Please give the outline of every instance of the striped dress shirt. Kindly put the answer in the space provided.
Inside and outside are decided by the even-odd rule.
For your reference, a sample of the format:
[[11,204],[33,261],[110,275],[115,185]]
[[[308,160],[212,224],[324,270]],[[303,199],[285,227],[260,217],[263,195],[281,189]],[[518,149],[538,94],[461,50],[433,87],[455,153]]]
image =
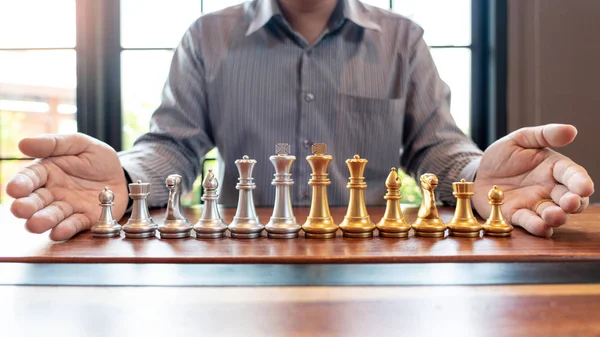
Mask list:
[[368,187],[365,191],[367,205],[384,204],[385,180],[391,167],[399,167],[415,177],[427,172],[435,173],[441,181],[436,191],[440,201],[453,203],[451,183],[462,178],[473,180],[482,152],[456,125],[450,113],[450,91],[439,76],[420,27],[405,17],[352,0],[340,0],[324,32],[312,45],[292,29],[281,12],[276,0],[255,0],[201,17],[190,26],[176,49],[160,105],[152,116],[150,130],[136,141],[132,149],[120,153],[121,164],[134,182],[139,179],[152,184],[149,206],[165,206],[168,194],[163,182],[170,173],[182,174],[188,191],[201,169],[201,159],[214,147],[218,148],[220,159],[220,203],[236,206],[238,193],[235,187],[239,175],[233,161],[247,155],[256,160],[254,200],[257,206],[274,204],[275,189],[271,184],[275,170],[269,160],[277,143],[288,143],[297,159],[292,168],[292,203],[296,206],[310,205],[311,191],[308,182],[311,170],[305,159],[314,143],[326,143],[333,160],[328,168],[332,183],[328,188],[330,205],[347,205],[349,193],[346,187],[349,173],[345,160],[356,154],[369,160],[364,174]]

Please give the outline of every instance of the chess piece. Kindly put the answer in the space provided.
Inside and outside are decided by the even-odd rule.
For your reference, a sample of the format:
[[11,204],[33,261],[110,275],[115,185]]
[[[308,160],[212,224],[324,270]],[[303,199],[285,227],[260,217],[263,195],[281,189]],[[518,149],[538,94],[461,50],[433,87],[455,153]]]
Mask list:
[[165,218],[162,223],[157,227],[161,238],[169,239],[174,238],[185,238],[190,236],[192,226],[186,218],[180,206],[180,199],[182,188],[182,178],[179,174],[168,175],[165,182],[166,186],[169,191],[169,194]]
[[358,155],[354,155],[352,159],[345,160],[350,172],[349,182],[346,187],[350,190],[350,194],[347,212],[342,223],[339,226],[345,237],[353,237],[358,238],[371,237],[376,226],[370,219],[366,207],[364,196],[364,191],[367,187],[363,174],[368,161],[362,158]]
[[306,159],[310,164],[312,171],[311,178],[308,183],[312,188],[312,199],[309,214],[306,221],[302,226],[306,238],[335,238],[338,227],[334,222],[330,212],[326,187],[332,183],[328,176],[327,169],[332,159],[332,155],[326,155],[327,147],[325,143],[316,143],[312,145],[312,155],[307,156]]
[[453,194],[457,200],[454,216],[447,225],[449,229],[449,233],[454,236],[463,237],[479,237],[482,227],[474,215],[472,211],[471,201],[470,200],[474,194],[474,182],[466,182],[464,178],[460,180],[462,181],[453,183]]
[[489,217],[485,223],[483,224],[484,234],[489,236],[500,237],[509,237],[513,230],[513,226],[507,222],[502,213],[501,205],[503,204],[504,195],[503,191],[499,189],[495,184],[488,194],[489,203],[491,206],[491,212]]
[[131,215],[128,221],[122,228],[127,238],[147,238],[154,237],[157,226],[150,216],[147,204],[147,198],[150,193],[150,183],[143,183],[140,179],[135,183],[129,184],[129,195],[133,202]]
[[197,223],[193,227],[197,238],[220,238],[224,236],[227,229],[227,226],[221,218],[217,205],[218,196],[217,191],[218,185],[218,181],[213,172],[210,169],[203,181],[204,194],[201,199],[205,202],[204,203],[201,215]]
[[391,168],[391,171],[386,180],[385,184],[387,188],[387,192],[384,198],[387,202],[385,213],[382,218],[377,224],[379,235],[383,237],[396,237],[407,238],[411,227],[406,221],[403,216],[400,205],[400,201],[402,198],[400,191],[402,185],[401,180],[398,176],[396,168]]
[[436,204],[434,190],[438,184],[438,179],[436,174],[426,173],[420,177],[420,181],[422,189],[422,202],[418,213],[418,217],[412,226],[417,236],[439,238],[444,237],[446,228],[447,228],[439,216]]
[[235,161],[240,176],[239,181],[235,188],[239,190],[239,198],[236,213],[232,222],[229,226],[232,238],[256,238],[260,237],[264,227],[257,216],[253,198],[252,190],[256,188],[252,175],[256,160],[252,159],[245,155],[242,158]]
[[272,183],[276,188],[276,192],[274,204],[273,214],[265,228],[270,238],[294,238],[298,237],[298,233],[301,228],[297,222],[293,212],[290,194],[290,188],[294,183],[291,177],[290,169],[297,157],[289,155],[289,144],[281,143],[276,146],[277,155],[271,156],[270,160],[275,168],[274,178]]
[[93,237],[105,238],[112,237],[116,237],[120,236],[121,227],[118,223],[114,218],[112,214],[111,208],[114,204],[114,193],[106,186],[103,191],[101,191],[98,197],[100,203],[101,209],[101,213],[99,218],[95,225],[91,229]]

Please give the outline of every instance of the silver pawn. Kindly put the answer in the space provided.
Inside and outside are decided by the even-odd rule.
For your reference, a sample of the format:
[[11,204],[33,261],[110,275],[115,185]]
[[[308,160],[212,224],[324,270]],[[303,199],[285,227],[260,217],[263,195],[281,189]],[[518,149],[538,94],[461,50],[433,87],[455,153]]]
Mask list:
[[264,228],[257,215],[254,203],[252,190],[257,186],[253,183],[252,172],[257,160],[251,159],[244,154],[243,158],[235,161],[240,176],[236,187],[239,191],[239,198],[236,213],[232,222],[228,227],[233,238],[257,238],[261,236],[261,233]]
[[203,182],[204,195],[200,198],[204,201],[204,204],[200,218],[193,228],[196,233],[196,238],[220,238],[224,236],[227,229],[227,226],[221,218],[217,205],[218,196],[217,191],[218,185],[218,181],[213,172],[210,169]]
[[169,191],[169,195],[165,217],[164,221],[157,227],[161,238],[169,239],[178,238],[185,238],[190,236],[192,226],[186,218],[180,206],[180,199],[182,188],[182,176],[175,174],[167,176],[165,183]]
[[127,238],[147,238],[154,237],[157,226],[150,216],[147,204],[147,198],[150,193],[150,183],[142,183],[141,179],[135,183],[129,184],[129,197],[133,200],[132,211],[130,218],[122,228]]
[[277,155],[271,156],[270,160],[275,168],[275,172],[272,185],[276,186],[276,192],[273,213],[268,224],[264,226],[268,233],[268,237],[273,238],[296,238],[301,227],[297,222],[293,212],[290,194],[290,188],[294,183],[291,177],[290,169],[297,157],[289,155],[290,147],[288,143],[279,143],[276,147],[276,151]]
[[101,191],[98,197],[102,210],[99,218],[95,225],[92,226],[91,230],[93,237],[104,238],[115,237],[120,236],[121,227],[118,223],[114,218],[112,214],[111,208],[114,204],[114,193],[106,186],[103,191]]

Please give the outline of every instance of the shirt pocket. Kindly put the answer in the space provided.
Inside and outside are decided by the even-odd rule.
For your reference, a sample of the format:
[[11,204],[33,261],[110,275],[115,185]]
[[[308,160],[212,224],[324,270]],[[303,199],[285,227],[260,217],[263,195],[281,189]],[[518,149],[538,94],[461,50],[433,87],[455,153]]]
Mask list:
[[395,115],[399,117],[404,115],[405,105],[405,99],[403,98],[394,99],[366,97],[343,94],[339,94],[339,104],[342,113],[367,114],[386,114]]
[[343,144],[354,151],[362,151],[362,153],[370,153],[376,148],[396,154],[401,145],[405,113],[406,100],[404,98],[398,99],[385,99],[338,94],[338,100],[336,108],[334,108],[336,121],[333,123],[336,127],[334,131],[336,143]]

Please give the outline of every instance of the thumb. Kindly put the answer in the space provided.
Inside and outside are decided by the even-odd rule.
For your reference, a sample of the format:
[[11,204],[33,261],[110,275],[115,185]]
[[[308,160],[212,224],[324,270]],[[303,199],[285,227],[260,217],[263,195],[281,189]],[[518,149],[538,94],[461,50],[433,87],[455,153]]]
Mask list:
[[27,138],[21,140],[18,145],[21,152],[28,156],[36,158],[43,158],[55,156],[77,155],[85,151],[91,145],[96,141],[94,139],[86,135],[79,133],[74,134],[68,134],[64,135],[50,134]]
[[571,143],[575,138],[577,134],[577,130],[574,126],[565,124],[548,124],[541,126],[522,128],[515,131],[508,136],[510,140],[514,141],[519,146],[526,148],[562,147]]

